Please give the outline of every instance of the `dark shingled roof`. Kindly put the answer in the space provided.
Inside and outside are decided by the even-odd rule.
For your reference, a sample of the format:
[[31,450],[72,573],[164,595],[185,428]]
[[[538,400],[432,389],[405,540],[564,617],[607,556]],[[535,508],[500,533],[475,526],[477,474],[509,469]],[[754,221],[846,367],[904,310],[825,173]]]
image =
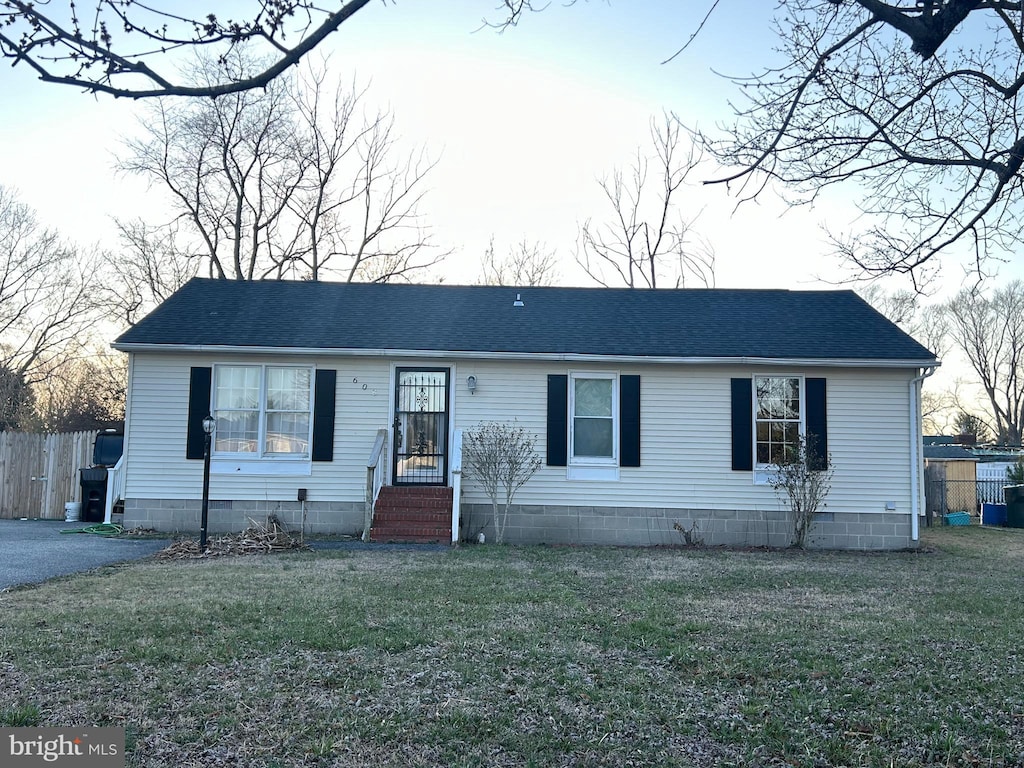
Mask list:
[[[251,282],[195,278],[115,341],[115,345],[168,345],[322,349],[532,353],[691,358],[775,358],[869,360],[929,364],[936,360],[932,354],[851,291],[805,291],[712,289],[646,290],[548,287],[544,288],[268,281]],[[518,293],[524,306],[513,306]]]
[[952,460],[978,460],[975,455],[963,447],[947,445],[925,445],[923,448],[923,455],[925,459],[932,459],[939,460],[943,459]]

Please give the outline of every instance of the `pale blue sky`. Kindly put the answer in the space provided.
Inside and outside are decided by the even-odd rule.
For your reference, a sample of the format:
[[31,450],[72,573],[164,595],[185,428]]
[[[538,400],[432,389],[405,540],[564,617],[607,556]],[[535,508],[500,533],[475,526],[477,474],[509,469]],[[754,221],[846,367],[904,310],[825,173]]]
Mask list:
[[[710,1],[592,0],[567,7],[556,2],[502,34],[479,28],[483,17],[500,18],[496,0],[447,0],[443,3],[397,0],[370,4],[321,47],[342,79],[371,81],[370,99],[394,109],[402,137],[440,157],[422,212],[434,226],[438,242],[455,249],[445,274],[450,282],[473,282],[478,259],[492,234],[500,248],[522,239],[543,241],[561,255],[564,281],[587,284],[574,270],[572,254],[581,220],[608,216],[595,179],[628,162],[636,146],[646,140],[649,118],[664,109],[678,113],[687,124],[709,128],[728,115],[732,87],[711,70],[743,75],[770,62],[773,37],[767,23],[776,3],[724,0],[692,47],[671,62],[661,65],[695,30]],[[37,82],[27,69],[6,67],[0,79],[0,183],[17,188],[43,219],[73,240],[115,248],[110,215],[160,217],[165,208],[158,189],[148,191],[139,180],[115,175],[112,158],[120,136],[133,130],[137,105]],[[719,287],[820,287],[815,277],[839,278],[837,264],[822,256],[825,246],[820,223],[850,220],[853,210],[840,199],[789,212],[772,197],[733,213],[734,202],[721,187],[695,187],[687,191],[686,206],[693,212],[703,211],[694,228],[715,247]]]

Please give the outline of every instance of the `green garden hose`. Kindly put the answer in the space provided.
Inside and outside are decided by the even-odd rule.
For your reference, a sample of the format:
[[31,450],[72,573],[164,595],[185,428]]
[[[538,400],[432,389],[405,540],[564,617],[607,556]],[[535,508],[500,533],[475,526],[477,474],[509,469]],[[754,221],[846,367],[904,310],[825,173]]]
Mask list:
[[78,529],[61,529],[60,534],[67,534],[84,533],[104,536],[117,536],[123,533],[123,528],[120,524],[106,523],[97,524]]

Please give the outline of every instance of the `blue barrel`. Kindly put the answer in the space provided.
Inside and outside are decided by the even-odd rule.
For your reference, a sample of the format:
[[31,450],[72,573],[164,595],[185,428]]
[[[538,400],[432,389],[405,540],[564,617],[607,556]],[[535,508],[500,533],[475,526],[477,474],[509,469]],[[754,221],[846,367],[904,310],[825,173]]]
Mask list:
[[982,525],[1005,526],[1007,518],[1007,509],[1006,504],[988,503],[982,503]]

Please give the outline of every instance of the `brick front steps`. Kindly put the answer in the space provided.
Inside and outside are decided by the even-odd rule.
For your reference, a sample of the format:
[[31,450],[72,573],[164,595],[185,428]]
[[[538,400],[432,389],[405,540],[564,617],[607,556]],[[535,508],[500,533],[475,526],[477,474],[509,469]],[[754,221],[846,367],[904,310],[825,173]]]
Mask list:
[[435,486],[384,486],[380,491],[375,507],[370,536],[371,541],[390,542],[451,543],[451,522],[453,495],[452,488]]

